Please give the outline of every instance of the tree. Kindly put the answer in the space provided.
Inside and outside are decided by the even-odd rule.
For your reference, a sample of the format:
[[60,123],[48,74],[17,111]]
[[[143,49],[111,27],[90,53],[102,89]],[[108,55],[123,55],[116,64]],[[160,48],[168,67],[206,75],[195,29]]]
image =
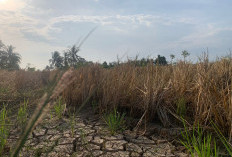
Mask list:
[[64,53],[65,57],[65,64],[67,64],[69,66],[74,67],[78,67],[76,66],[81,65],[85,63],[86,61],[85,59],[81,57],[77,54],[80,50],[78,46],[74,45]]
[[173,62],[174,57],[175,59],[175,55],[174,54],[170,54],[171,61],[171,65]]
[[105,68],[108,68],[109,67],[106,61],[104,61],[102,65],[104,69]]
[[182,51],[182,54],[181,54],[184,58],[184,63],[186,61],[186,57],[187,57],[191,54],[186,50]]
[[0,42],[0,69],[6,69],[7,67],[7,60],[8,60],[7,56],[7,52],[5,50],[5,46],[2,42],[1,40]]
[[7,46],[6,50],[8,59],[8,63],[7,68],[13,70],[17,70],[21,67],[19,67],[19,63],[21,62],[21,57],[18,53],[14,52],[14,48],[15,49],[12,45],[8,46]]
[[154,62],[155,64],[160,65],[167,65],[167,62],[165,57],[163,56],[158,55]]
[[0,69],[2,69],[17,70],[21,67],[19,65],[21,61],[21,57],[18,53],[14,52],[14,48],[15,49],[12,45],[6,46],[1,42],[3,41],[0,41]]
[[52,59],[49,60],[50,64],[50,65],[52,68],[56,68],[60,69],[64,67],[63,63],[64,59],[63,58],[58,51],[54,51],[53,53],[52,51]]
[[27,63],[26,70],[29,71],[33,72],[36,71],[36,68],[31,65],[33,64]]

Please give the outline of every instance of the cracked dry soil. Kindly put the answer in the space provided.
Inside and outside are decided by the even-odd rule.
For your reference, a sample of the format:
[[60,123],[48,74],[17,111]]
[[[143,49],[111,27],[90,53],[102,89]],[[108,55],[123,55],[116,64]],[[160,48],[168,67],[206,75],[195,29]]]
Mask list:
[[[60,119],[55,118],[51,118],[49,115],[42,120],[32,133],[28,139],[24,147],[20,152],[20,156],[25,157],[34,157],[38,156],[45,157],[173,157],[177,156],[182,157],[188,157],[188,155],[175,146],[169,141],[163,138],[156,135],[144,136],[140,136],[129,130],[125,130],[124,132],[119,134],[111,135],[102,119],[97,115],[93,113],[92,109],[88,109],[83,111],[77,116],[75,118],[75,125],[72,131],[70,124],[70,120],[68,117]],[[13,146],[17,140],[19,136],[17,131],[11,132],[8,141],[8,146]]]

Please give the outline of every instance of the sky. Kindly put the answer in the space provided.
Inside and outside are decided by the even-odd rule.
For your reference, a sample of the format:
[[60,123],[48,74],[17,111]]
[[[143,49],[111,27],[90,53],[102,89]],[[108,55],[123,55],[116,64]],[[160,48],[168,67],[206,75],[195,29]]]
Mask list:
[[190,59],[194,61],[198,57],[208,49],[210,59],[227,55],[232,47],[232,0],[139,0],[0,0],[0,40],[7,45],[13,45],[16,52],[20,53],[22,60],[21,67],[25,68],[28,63],[37,68],[42,69],[48,64],[51,57],[51,52],[58,51],[62,53],[66,49],[71,46],[80,42],[90,31],[96,27],[96,29],[82,45],[79,55],[87,60],[97,62],[110,62],[118,59],[125,60],[129,58],[133,59],[137,54],[140,58],[145,57],[155,58],[159,54],[170,60],[170,54],[174,54],[177,58],[181,58],[181,52],[186,49],[191,55]]

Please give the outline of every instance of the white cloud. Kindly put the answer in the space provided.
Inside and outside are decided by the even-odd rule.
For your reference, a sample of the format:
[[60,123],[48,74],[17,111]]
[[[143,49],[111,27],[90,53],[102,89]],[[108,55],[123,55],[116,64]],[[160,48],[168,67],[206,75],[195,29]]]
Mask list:
[[194,32],[190,32],[189,35],[183,37],[175,43],[177,44],[181,44],[182,43],[186,44],[187,47],[194,47],[194,46],[198,47],[203,46],[201,47],[206,47],[210,45],[219,45],[221,39],[217,39],[215,36],[219,34],[224,31],[232,31],[232,27],[217,27],[216,24],[200,24],[196,26],[196,30]]
[[[214,45],[219,44],[218,39],[214,37],[224,31],[232,31],[232,27],[220,26],[215,23],[211,23],[208,21],[201,21],[201,18],[193,18],[186,15],[180,16],[161,14],[133,14],[129,15],[121,14],[109,14],[100,15],[94,14],[90,15],[91,11],[87,14],[81,13],[84,15],[77,14],[73,14],[67,11],[61,16],[53,13],[52,7],[46,10],[27,4],[28,0],[7,0],[7,3],[0,3],[0,39],[7,44],[12,44],[17,47],[20,53],[22,53],[24,62],[34,62],[41,67],[46,65],[47,61],[36,61],[37,59],[32,53],[48,57],[47,52],[58,49],[62,49],[62,46],[49,45],[59,40],[56,35],[60,33],[66,32],[70,33],[62,26],[63,23],[75,23],[77,24],[82,23],[88,25],[85,23],[101,26],[101,32],[105,39],[101,39],[101,36],[97,37],[98,41],[107,39],[115,41],[119,44],[114,46],[115,42],[111,42],[107,45],[102,45],[102,47],[110,45],[110,50],[112,46],[119,47],[121,46],[126,49],[133,47],[141,50],[147,47],[150,48],[157,48],[157,50],[168,49],[172,50],[173,48],[182,47],[196,47]],[[185,27],[189,27],[190,29],[182,30],[187,32],[178,36],[174,29],[176,28],[180,30]],[[90,47],[91,51],[97,51],[95,47]],[[71,40],[64,37],[64,40]],[[99,54],[102,50],[98,50]],[[95,0],[94,1],[99,2],[99,0]],[[170,32],[168,28],[172,29]],[[123,45],[121,41],[126,44]],[[70,15],[65,14],[70,13]],[[165,31],[166,29],[169,33]]]
[[7,0],[1,3],[0,4],[0,10],[3,11],[16,11],[21,9],[25,7],[26,3],[21,0]]
[[137,14],[133,15],[124,15],[98,16],[92,16],[74,15],[68,15],[56,17],[51,20],[52,25],[53,24],[63,22],[90,22],[103,25],[123,24],[129,24],[127,23],[136,24],[146,25],[148,26],[153,22],[160,20],[161,18],[158,16],[150,15]]

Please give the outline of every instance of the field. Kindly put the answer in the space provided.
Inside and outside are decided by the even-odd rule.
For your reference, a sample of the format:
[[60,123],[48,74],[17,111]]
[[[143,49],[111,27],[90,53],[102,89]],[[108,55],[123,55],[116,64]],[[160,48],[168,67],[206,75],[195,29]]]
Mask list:
[[[132,62],[129,61],[112,68],[104,68],[98,64],[87,65],[74,70],[66,79],[61,80],[53,92],[50,89],[53,82],[58,82],[60,77],[65,71],[60,70],[46,71],[35,71],[33,72],[21,70],[15,71],[0,70],[0,94],[1,114],[4,108],[8,113],[8,118],[5,122],[11,124],[8,130],[12,132],[26,127],[20,127],[18,118],[13,118],[19,116],[19,110],[23,108],[21,104],[27,104],[27,113],[25,125],[32,115],[37,113],[39,104],[44,93],[53,94],[58,92],[60,96],[57,100],[50,104],[51,108],[39,109],[47,114],[43,117],[49,121],[53,118],[47,115],[58,115],[58,119],[71,120],[70,112],[81,108],[88,113],[86,109],[95,111],[89,115],[98,115],[103,122],[106,128],[109,128],[109,133],[113,136],[119,132],[126,132],[129,130],[145,138],[151,139],[155,130],[153,126],[160,125],[162,130],[169,129],[169,130],[176,129],[183,130],[185,124],[185,128],[202,128],[205,136],[208,140],[208,134],[218,140],[218,145],[222,146],[222,152],[226,152],[223,146],[228,144],[229,148],[232,134],[232,63],[230,59],[220,59],[214,62],[209,62],[207,58],[203,58],[196,64],[180,61],[176,64],[163,66],[159,65],[149,64],[145,66],[137,66]],[[179,130],[179,136],[175,136],[175,146],[179,149],[181,134]],[[7,142],[1,151],[7,153],[7,148],[12,146],[10,142]],[[140,152],[140,156],[145,156],[146,152]],[[133,156],[133,152],[129,151],[128,155]],[[185,150],[180,153],[187,153],[190,151]],[[72,123],[68,123],[72,131]],[[127,128],[120,128],[123,124]],[[95,132],[100,131],[94,127]],[[74,119],[80,119],[79,115]],[[77,126],[82,127],[76,124],[73,130]],[[55,103],[57,107],[53,107]],[[63,103],[66,106],[62,107]],[[185,138],[182,133],[182,138]],[[79,136],[81,131],[79,130]]]

